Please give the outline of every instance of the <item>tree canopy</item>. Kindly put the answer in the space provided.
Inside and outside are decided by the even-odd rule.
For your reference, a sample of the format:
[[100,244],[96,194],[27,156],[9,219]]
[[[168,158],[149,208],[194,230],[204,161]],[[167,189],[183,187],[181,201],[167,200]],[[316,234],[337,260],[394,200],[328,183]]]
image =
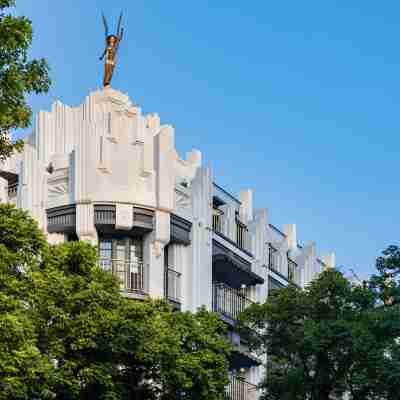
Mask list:
[[10,156],[14,150],[20,150],[22,146],[22,141],[11,142],[10,137],[11,131],[16,128],[25,128],[29,125],[31,118],[31,110],[26,101],[26,95],[33,93],[44,93],[48,91],[50,84],[47,62],[43,59],[28,60],[28,51],[32,41],[32,24],[25,16],[15,16],[5,11],[16,4],[14,0],[0,0],[0,161]]
[[28,214],[9,205],[0,205],[0,399],[106,399],[165,400],[175,399],[218,400],[223,398],[228,378],[228,356],[230,349],[223,337],[225,327],[217,316],[202,309],[195,314],[174,311],[163,301],[135,301],[121,296],[118,283],[111,273],[98,268],[96,249],[84,242],[69,242],[55,246],[48,245],[43,235]]
[[264,399],[303,400],[325,400],[341,398],[345,393],[353,400],[386,399],[399,399],[400,367],[400,353],[397,339],[400,335],[400,311],[395,302],[388,303],[382,300],[387,297],[387,288],[382,284],[386,279],[381,277],[381,272],[389,270],[399,272],[400,268],[398,249],[393,248],[378,259],[377,264],[379,274],[369,282],[355,285],[345,278],[341,272],[331,269],[325,271],[304,290],[291,286],[273,292],[265,304],[257,304],[250,307],[242,316],[242,329],[249,328],[252,333],[250,340],[252,348],[260,353],[267,354],[267,372],[261,385]]

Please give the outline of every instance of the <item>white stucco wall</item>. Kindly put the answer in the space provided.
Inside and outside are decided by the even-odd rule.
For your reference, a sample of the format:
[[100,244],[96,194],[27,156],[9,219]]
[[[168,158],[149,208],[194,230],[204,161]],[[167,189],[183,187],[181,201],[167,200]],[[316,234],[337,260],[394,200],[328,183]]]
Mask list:
[[[301,271],[301,286],[305,286],[325,267],[335,267],[334,255],[328,255],[318,260],[314,242],[302,247],[298,246],[296,225],[288,224],[280,231],[270,225],[270,213],[265,209],[253,210],[253,190],[243,190],[235,201],[228,193],[226,202],[221,208],[224,213],[221,232],[225,239],[213,233],[212,224],[214,177],[211,168],[202,166],[201,151],[191,150],[183,160],[175,149],[175,133],[172,125],[163,125],[158,114],[143,114],[140,108],[131,102],[127,95],[110,88],[91,93],[79,107],[70,107],[56,101],[49,112],[42,111],[38,114],[35,130],[27,137],[23,153],[14,156],[0,166],[0,202],[12,201],[33,215],[51,243],[59,243],[66,240],[66,235],[57,233],[48,234],[46,209],[76,204],[76,232],[79,238],[97,244],[98,234],[94,221],[94,206],[100,204],[114,204],[116,212],[116,227],[122,231],[131,229],[133,207],[141,207],[154,212],[154,230],[143,237],[143,261],[146,266],[146,285],[151,297],[163,297],[165,288],[165,269],[164,250],[171,240],[171,213],[191,223],[190,244],[170,244],[168,260],[181,275],[181,298],[182,310],[196,311],[202,305],[212,311],[212,241],[221,241],[225,247],[250,263],[252,271],[263,278],[266,283],[248,288],[248,294],[253,301],[264,302],[268,295],[268,280],[271,275],[283,285],[288,284],[284,277],[276,274],[268,268],[269,244],[278,250],[283,275],[287,274],[287,255],[296,262]],[[8,183],[1,175],[2,171],[19,175],[18,196],[12,200],[8,196]],[[237,215],[248,228],[245,240],[246,253],[235,245]],[[248,380],[258,383],[262,370],[254,367],[248,374]]]

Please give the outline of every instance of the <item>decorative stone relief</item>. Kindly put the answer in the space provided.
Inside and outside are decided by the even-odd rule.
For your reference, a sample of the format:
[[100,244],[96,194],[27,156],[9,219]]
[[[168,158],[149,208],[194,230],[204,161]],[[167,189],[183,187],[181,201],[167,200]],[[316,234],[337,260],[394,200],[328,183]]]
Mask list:
[[192,206],[190,194],[188,190],[186,190],[182,187],[183,188],[176,188],[175,191],[175,209],[177,212],[181,212],[186,213],[190,212]]
[[59,196],[64,195],[68,193],[68,179],[66,178],[67,179],[60,180],[56,183],[57,182],[52,182],[49,187],[48,190],[48,196],[49,200],[53,199]]
[[60,205],[67,204],[68,202],[69,190],[69,186],[68,169],[61,169],[49,177],[47,180],[48,187],[47,196],[48,207],[54,207]]
[[45,172],[45,177],[47,177],[47,198],[44,199],[47,201],[47,208],[58,207],[56,206],[64,205],[69,203],[70,186],[69,179],[69,154],[54,154],[44,168]]

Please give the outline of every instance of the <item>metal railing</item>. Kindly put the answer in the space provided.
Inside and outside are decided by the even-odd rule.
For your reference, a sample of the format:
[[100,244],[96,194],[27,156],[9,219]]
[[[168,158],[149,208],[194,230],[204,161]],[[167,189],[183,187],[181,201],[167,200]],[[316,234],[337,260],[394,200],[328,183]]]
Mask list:
[[225,222],[228,222],[227,226],[231,226],[230,221],[227,221],[227,217],[222,210],[217,208],[213,208],[212,219],[212,228],[214,232],[221,234],[227,239],[231,241],[239,248],[246,251],[250,251],[248,244],[248,230],[246,225],[242,222],[235,215],[234,225],[229,229],[228,227],[228,232],[224,232],[226,228],[224,228]]
[[282,273],[281,268],[280,256],[279,251],[270,244],[269,245],[268,264],[269,269],[270,269],[279,273]]
[[238,220],[236,220],[236,242],[239,247],[243,249],[247,248],[246,247],[247,231],[247,227],[243,223]]
[[288,256],[287,260],[288,264],[288,280],[295,283],[299,285],[300,283],[300,270],[296,262],[291,259]]
[[217,210],[213,210],[212,221],[212,226],[213,230],[217,232],[222,233],[222,213]]
[[240,200],[226,190],[221,187],[214,182],[213,184],[214,190],[213,189],[213,194],[225,202],[223,203],[229,204],[233,204],[238,210],[241,204]]
[[9,185],[7,189],[8,193],[8,197],[9,199],[14,198],[17,196],[18,188],[18,183],[14,183],[14,184]]
[[296,267],[297,269],[297,264],[292,260],[288,257],[287,259],[288,265],[288,279],[293,282],[295,274]]
[[97,209],[100,207],[96,207],[95,210],[95,223],[98,224],[108,224],[110,225],[115,224],[116,213],[115,209]]
[[120,283],[120,289],[127,291],[135,291],[146,292],[145,281],[145,275],[144,264],[141,262],[131,262],[123,260],[111,259],[104,258],[100,260],[99,264],[102,269],[111,271],[114,276],[119,279]]
[[242,378],[237,376],[232,376],[228,385],[226,389],[226,399],[233,400],[257,400],[257,386],[248,382]]
[[181,298],[181,273],[178,272],[171,268],[168,268],[167,273],[167,297],[172,300],[176,302],[180,302]]
[[236,320],[239,314],[243,311],[249,306],[254,303],[243,294],[241,289],[235,289],[230,287],[223,283],[213,283],[213,311],[219,313],[235,320]]

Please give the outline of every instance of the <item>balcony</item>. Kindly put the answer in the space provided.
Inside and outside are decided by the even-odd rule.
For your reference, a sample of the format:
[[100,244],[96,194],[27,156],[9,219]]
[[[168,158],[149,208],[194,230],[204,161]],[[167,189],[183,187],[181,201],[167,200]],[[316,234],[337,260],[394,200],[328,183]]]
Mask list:
[[234,289],[223,283],[213,283],[213,311],[218,313],[225,318],[223,318],[227,322],[233,325],[237,319],[240,313],[244,311],[246,307],[250,306],[253,302],[245,296],[242,289]]
[[269,243],[268,262],[268,268],[279,276],[283,278],[288,282],[292,283],[299,286],[301,282],[301,273],[300,269],[295,261],[288,256],[286,258],[287,262],[283,263],[284,259],[278,250]]
[[244,285],[247,286],[251,286],[264,283],[264,279],[253,271],[252,270],[251,261],[245,259],[238,254],[222,244],[221,241],[214,238],[212,243],[213,265],[213,280],[216,282],[224,282],[228,287],[239,289]]
[[300,270],[296,262],[291,259],[288,256],[287,260],[288,264],[288,280],[293,283],[297,285],[300,285]]
[[283,275],[286,278],[285,274],[282,267],[281,258],[278,250],[270,244],[269,243],[268,263],[268,268],[273,271],[279,274],[279,275]]
[[15,205],[16,201],[18,192],[18,183],[12,183],[14,184],[9,184],[7,189],[8,195],[8,199],[10,203],[14,203]]
[[[238,216],[234,217],[234,222],[233,226],[227,221],[227,217],[222,210],[214,207],[212,215],[212,227],[213,231],[228,242],[241,250],[247,254],[247,255],[252,256],[250,252],[249,239],[247,226],[241,222],[238,218]],[[231,226],[231,231],[226,227]]]
[[257,395],[257,386],[248,382],[242,378],[237,376],[232,376],[226,390],[226,400],[256,400],[258,396]]
[[252,257],[248,231],[247,226],[240,219],[241,202],[236,198],[219,186],[214,183],[213,200],[212,227],[214,232],[231,244],[243,251],[249,256]]
[[174,308],[180,309],[181,301],[181,273],[177,272],[172,268],[168,267],[167,270],[166,294],[168,299]]
[[121,291],[130,292],[134,292],[144,294],[147,292],[145,282],[145,268],[143,262],[132,262],[121,260],[105,258],[101,258],[99,262],[99,266],[105,270],[111,271],[114,276],[118,279],[120,283],[120,287]]
[[213,184],[214,188],[213,192],[214,201],[217,205],[230,204],[232,204],[237,210],[240,208],[241,202],[234,196],[220,186],[215,183]]
[[240,221],[240,220],[236,218],[235,225],[236,223],[236,243],[238,247],[244,250],[247,250],[249,246],[248,245],[247,243],[248,239],[248,233],[247,226]]
[[212,221],[212,225],[213,231],[221,234],[222,232],[222,224],[223,212],[220,210],[216,208],[213,209]]

